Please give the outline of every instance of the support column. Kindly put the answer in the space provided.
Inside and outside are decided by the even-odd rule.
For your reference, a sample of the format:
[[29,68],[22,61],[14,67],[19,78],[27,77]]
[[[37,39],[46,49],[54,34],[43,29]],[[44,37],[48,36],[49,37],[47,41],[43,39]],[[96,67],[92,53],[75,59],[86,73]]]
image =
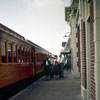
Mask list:
[[71,66],[73,66],[72,73],[74,77],[78,77],[79,78],[80,77],[80,73],[78,67],[77,60],[78,62],[78,56],[77,55],[78,49],[77,45],[76,45],[78,40],[77,39],[79,38],[76,37],[77,31],[76,24],[76,20],[74,16],[72,19],[72,34],[71,39],[72,39],[71,43],[72,47],[72,54],[73,62],[72,60],[73,65]]
[[81,94],[83,98],[83,100],[87,100],[87,64],[86,51],[86,29],[85,16],[86,15],[85,8],[85,0],[80,0],[80,8],[79,9],[81,14],[80,17],[81,17],[80,20],[80,26],[81,30],[80,28],[81,33],[80,31],[81,41],[79,42],[81,42],[80,46],[81,44]]
[[94,36],[95,50],[95,78],[96,92],[96,100],[100,100],[100,0],[94,0]]
[[[90,21],[89,16],[90,18],[90,11],[89,6],[90,8],[90,3],[86,0],[85,1],[85,14],[86,28],[86,57],[87,61],[86,59],[87,63],[86,65],[87,67],[87,100],[90,100],[91,98],[91,84],[90,86],[91,82],[91,72],[90,59]],[[87,11],[87,9],[88,9],[88,10]]]

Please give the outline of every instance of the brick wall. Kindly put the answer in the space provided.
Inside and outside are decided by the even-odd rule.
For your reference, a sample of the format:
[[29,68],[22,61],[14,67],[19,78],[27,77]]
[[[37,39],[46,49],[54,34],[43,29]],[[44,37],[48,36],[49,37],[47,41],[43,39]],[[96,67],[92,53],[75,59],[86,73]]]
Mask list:
[[91,56],[90,60],[91,66],[91,96],[92,100],[96,100],[95,95],[95,77],[94,68],[95,56],[95,52],[94,39],[94,29],[93,25],[94,21],[94,13],[93,4],[93,0],[91,0],[90,5],[90,56]]
[[87,88],[87,77],[86,64],[86,40],[85,27],[85,22],[83,21],[81,21],[82,32],[80,33],[82,33],[81,37],[82,41],[82,80],[83,80],[82,84],[85,89]]

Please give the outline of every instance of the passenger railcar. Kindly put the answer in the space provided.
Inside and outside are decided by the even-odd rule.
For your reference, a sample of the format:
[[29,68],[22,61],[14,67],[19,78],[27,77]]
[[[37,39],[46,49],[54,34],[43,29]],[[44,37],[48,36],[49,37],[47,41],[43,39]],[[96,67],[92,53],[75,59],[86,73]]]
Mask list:
[[38,74],[44,71],[44,69],[40,67],[40,66],[43,61],[48,55],[52,55],[52,54],[39,46],[32,42],[28,40],[27,40],[22,36],[12,30],[1,24],[0,25],[0,88],[3,88],[20,81],[30,77],[34,77],[33,78]]

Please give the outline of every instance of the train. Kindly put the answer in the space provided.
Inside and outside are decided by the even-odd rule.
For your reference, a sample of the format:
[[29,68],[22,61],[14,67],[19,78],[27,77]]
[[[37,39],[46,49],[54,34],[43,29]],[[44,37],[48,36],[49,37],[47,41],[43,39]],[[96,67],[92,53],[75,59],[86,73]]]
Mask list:
[[45,71],[43,67],[41,67],[41,63],[47,58],[45,57],[51,57],[54,55],[50,52],[49,52],[43,48],[29,40],[25,39],[25,37],[16,32],[11,29],[0,23],[0,91],[3,88],[11,86],[11,85],[19,82],[23,80],[28,79],[30,78],[34,80],[35,77],[39,74]]

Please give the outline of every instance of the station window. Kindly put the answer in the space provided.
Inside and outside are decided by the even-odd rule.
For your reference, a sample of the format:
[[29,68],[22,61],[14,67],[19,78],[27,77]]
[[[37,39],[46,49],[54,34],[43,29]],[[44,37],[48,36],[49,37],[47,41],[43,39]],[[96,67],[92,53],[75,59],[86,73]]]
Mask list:
[[13,45],[13,52],[14,58],[14,62],[17,62],[16,50],[16,45]]
[[5,42],[3,41],[1,41],[1,53],[2,63],[5,63],[6,61],[6,55]]
[[12,54],[11,49],[11,45],[12,44],[8,43],[8,62],[12,62]]
[[18,47],[18,61],[20,64],[21,61],[21,57],[20,52],[20,50],[21,52],[20,47]]

